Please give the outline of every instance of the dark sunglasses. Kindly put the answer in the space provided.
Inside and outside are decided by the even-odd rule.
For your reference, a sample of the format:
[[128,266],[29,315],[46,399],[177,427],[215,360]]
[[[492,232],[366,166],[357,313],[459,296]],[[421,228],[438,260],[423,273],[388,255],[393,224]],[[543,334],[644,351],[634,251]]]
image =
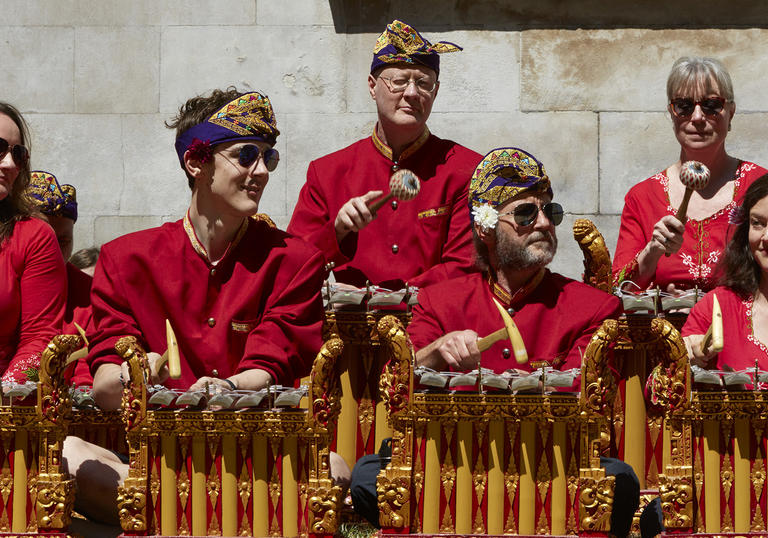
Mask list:
[[[500,214],[499,217],[507,215],[513,215],[515,222],[521,226],[528,226],[534,223],[538,217],[539,207],[533,203],[523,203],[510,212]],[[547,218],[556,226],[562,222],[564,214],[562,206],[558,203],[553,202],[545,205],[541,208]]]
[[701,107],[702,113],[708,116],[713,116],[719,114],[723,109],[727,99],[720,97],[709,97],[699,101],[689,98],[676,98],[671,100],[670,104],[670,108],[674,115],[678,117],[685,118],[690,117],[693,113],[697,105]]
[[[258,146],[253,144],[248,144],[240,147],[238,160],[240,165],[247,168],[257,161],[259,157],[262,153]],[[263,157],[265,165],[270,172],[275,170],[279,161],[279,151],[273,148],[269,148],[263,152]]]
[[12,158],[17,167],[21,167],[25,166],[29,159],[29,151],[24,145],[10,145],[8,141],[0,137],[0,160],[4,159],[9,150],[10,150]]

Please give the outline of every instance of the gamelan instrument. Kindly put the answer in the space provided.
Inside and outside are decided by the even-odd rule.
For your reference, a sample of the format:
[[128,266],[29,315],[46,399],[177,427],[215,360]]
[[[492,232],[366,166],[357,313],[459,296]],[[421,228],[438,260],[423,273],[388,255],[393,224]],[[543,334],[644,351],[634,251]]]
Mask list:
[[369,209],[373,214],[391,199],[394,198],[401,201],[409,201],[415,198],[418,194],[420,190],[420,180],[413,172],[407,169],[398,169],[390,178],[389,186],[391,191],[386,195],[370,204]]
[[682,183],[686,189],[683,199],[676,213],[676,217],[680,222],[685,223],[687,219],[687,209],[690,198],[694,190],[698,191],[706,188],[710,180],[710,171],[707,166],[700,162],[696,161],[687,161],[682,164],[679,176]]
[[701,352],[706,355],[711,352],[718,353],[723,350],[724,343],[723,328],[723,323],[721,309],[716,295],[713,295],[712,321],[700,344]]

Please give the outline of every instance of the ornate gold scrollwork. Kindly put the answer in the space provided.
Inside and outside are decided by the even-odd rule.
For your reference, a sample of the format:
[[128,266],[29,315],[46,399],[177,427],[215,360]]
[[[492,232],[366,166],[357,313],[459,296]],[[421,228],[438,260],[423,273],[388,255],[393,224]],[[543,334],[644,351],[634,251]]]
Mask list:
[[406,408],[409,402],[410,381],[413,355],[407,334],[401,322],[397,317],[388,315],[380,320],[378,326],[379,334],[384,345],[388,347],[391,358],[380,380],[380,392],[383,396],[390,417]]
[[406,529],[409,525],[410,495],[410,468],[394,468],[390,465],[379,474],[377,482],[377,490],[379,509],[379,523],[382,528]]
[[75,479],[64,479],[65,475],[59,473],[39,474],[37,485],[36,509],[38,530],[51,530],[64,529],[70,524],[75,495]]
[[311,375],[311,409],[315,424],[325,429],[334,426],[341,408],[341,388],[339,382],[339,377],[336,373],[336,363],[343,350],[343,343],[340,338],[334,337],[324,343],[314,362]]
[[607,319],[594,333],[586,349],[582,375],[582,386],[580,406],[583,413],[602,416],[607,418],[610,414],[612,405],[615,398],[617,387],[614,376],[608,366],[608,356],[609,346],[616,341],[618,334],[618,321]]
[[674,529],[681,528],[691,528],[693,523],[693,489],[691,477],[670,477],[663,475],[659,477],[659,491],[664,519],[664,524],[666,528]]
[[581,531],[597,532],[601,531],[605,532],[610,529],[610,518],[613,506],[615,477],[609,476],[599,479],[583,477],[580,480],[580,527]]
[[82,338],[77,335],[57,335],[46,347],[42,354],[39,374],[38,407],[38,413],[40,420],[55,424],[63,419],[67,420],[71,418],[72,410],[72,403],[69,395],[69,391],[63,374],[64,370],[65,358],[76,349],[82,346]]
[[341,499],[341,486],[331,486],[331,480],[321,480],[322,485],[318,487],[312,487],[308,488],[308,504],[310,515],[310,522],[309,526],[311,534],[324,535],[332,535],[337,531],[339,522]]
[[142,531],[147,530],[147,526],[146,517],[144,513],[146,506],[146,480],[128,477],[125,481],[123,486],[118,487],[118,496],[117,501],[119,516],[122,528],[126,531]]
[[651,403],[663,410],[669,415],[688,409],[690,405],[690,383],[688,354],[682,338],[677,330],[667,319],[656,318],[651,321],[651,330],[659,339],[665,352],[661,353],[662,361],[654,369],[649,379],[649,385],[651,396]]
[[123,391],[122,402],[123,419],[126,426],[126,431],[130,431],[143,421],[146,415],[146,380],[150,378],[149,367],[145,351],[138,343],[135,337],[129,336],[116,341],[115,348],[119,356],[129,363],[129,378]]
[[573,225],[573,234],[584,256],[584,282],[609,293],[612,291],[612,266],[610,258],[610,254],[603,237],[593,222],[587,219],[577,219]]

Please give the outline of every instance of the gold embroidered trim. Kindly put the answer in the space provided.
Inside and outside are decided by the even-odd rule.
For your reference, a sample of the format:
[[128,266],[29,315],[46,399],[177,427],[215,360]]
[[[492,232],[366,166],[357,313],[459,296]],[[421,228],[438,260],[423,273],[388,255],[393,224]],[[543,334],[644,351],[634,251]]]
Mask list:
[[255,323],[249,323],[232,321],[231,326],[232,330],[238,332],[249,332],[255,327]]
[[488,283],[492,294],[506,305],[511,305],[513,301],[520,301],[534,291],[541,282],[545,274],[545,270],[543,267],[532,279],[513,294],[511,294],[496,282],[492,274],[489,273],[488,278]]
[[[183,221],[183,226],[193,248],[204,260],[210,264],[211,261],[206,249],[199,240],[189,217],[189,210],[186,211]],[[234,249],[242,238],[246,231],[248,226],[248,219],[244,219],[233,239],[228,246],[221,260],[225,259],[229,253]]]
[[[412,155],[422,147],[429,137],[430,133],[429,129],[425,126],[423,133],[409,146],[402,152],[398,160],[401,161]],[[393,153],[390,147],[385,144],[377,135],[377,124],[374,128],[372,136],[372,140],[374,145],[380,153],[388,159],[394,162]]]
[[449,213],[450,205],[442,206],[438,208],[433,208],[418,213],[417,217],[419,219],[437,216],[443,215]]

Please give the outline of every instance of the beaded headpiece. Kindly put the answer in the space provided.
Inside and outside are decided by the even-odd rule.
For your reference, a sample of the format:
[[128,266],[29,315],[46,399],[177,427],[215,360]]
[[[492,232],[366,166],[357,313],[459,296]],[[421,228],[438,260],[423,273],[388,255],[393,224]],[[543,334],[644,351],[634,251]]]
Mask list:
[[435,71],[439,76],[439,54],[464,50],[453,43],[442,41],[432,44],[411,26],[398,20],[394,20],[378,38],[374,47],[371,73],[383,66],[396,63],[421,64]]
[[233,100],[211,115],[207,120],[192,127],[183,132],[176,140],[175,146],[182,169],[184,167],[184,155],[187,150],[192,150],[200,161],[205,162],[211,158],[213,145],[226,142],[246,140],[262,141],[274,145],[279,134],[274,113],[269,98],[257,92],[251,92],[243,95]]
[[496,148],[484,157],[475,170],[471,179],[468,196],[471,215],[474,208],[487,204],[494,208],[523,192],[530,191],[552,194],[551,183],[542,164],[534,157],[525,151],[518,148]]
[[31,171],[30,176],[30,182],[26,190],[26,197],[39,211],[48,216],[62,216],[77,221],[77,211],[76,190],[74,186],[68,184],[60,185],[54,175],[44,171]]

